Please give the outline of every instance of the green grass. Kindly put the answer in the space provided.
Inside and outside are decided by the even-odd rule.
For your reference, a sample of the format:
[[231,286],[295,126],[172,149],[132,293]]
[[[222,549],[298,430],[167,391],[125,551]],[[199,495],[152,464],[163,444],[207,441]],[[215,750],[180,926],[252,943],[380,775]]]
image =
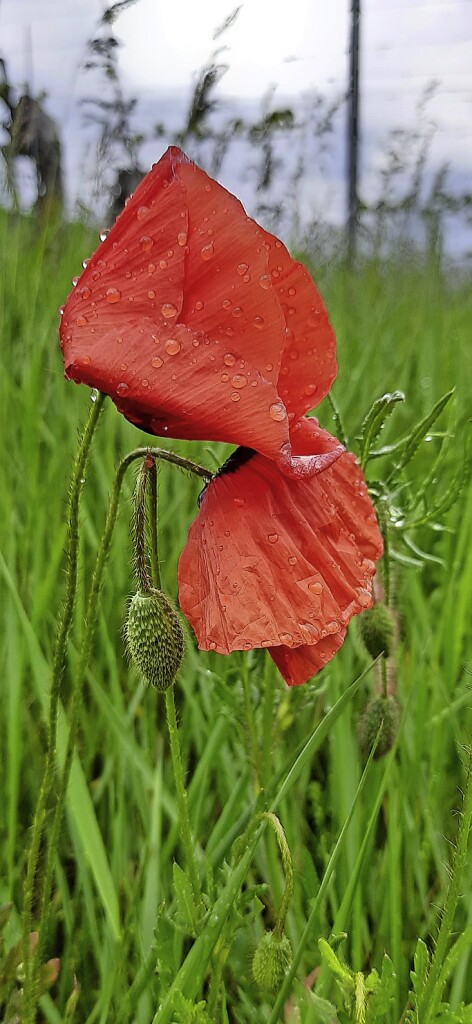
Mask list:
[[[169,920],[177,909],[172,883],[174,862],[184,863],[162,698],[145,688],[124,657],[121,636],[127,597],[132,592],[130,525],[133,473],[128,474],[103,587],[96,639],[81,710],[78,749],[56,861],[54,884],[54,923],[47,941],[47,957],[61,957],[59,978],[42,999],[38,1020],[60,1022],[76,979],[81,988],[75,1021],[149,1024],[192,944]],[[470,743],[472,556],[472,487],[467,488],[448,517],[446,533],[419,531],[420,545],[444,563],[428,562],[424,569],[399,567],[396,585],[400,637],[394,663],[396,689],[405,711],[395,758],[371,763],[333,870],[301,948],[299,980],[320,965],[318,938],[328,938],[333,926],[348,933],[341,954],[355,971],[380,968],[384,951],[392,958],[396,974],[393,1010],[384,1018],[397,1024],[406,1001],[416,939],[435,936],[445,892],[464,775],[462,745]],[[42,233],[30,218],[15,219],[0,211],[0,435],[1,779],[0,901],[15,904],[5,934],[7,949],[18,939],[27,846],[42,772],[50,665],[64,585],[63,557],[68,482],[79,429],[89,413],[89,391],[64,381],[57,337],[58,309],[95,240],[78,224]],[[247,716],[261,744],[263,785],[285,777],[290,760],[368,664],[352,628],[341,652],[310,684],[288,691],[261,651],[227,657],[197,653],[190,639],[176,694],[192,824],[211,903],[225,888],[234,844],[258,792]],[[447,278],[410,257],[381,266],[370,264],[353,276],[333,265],[316,274],[338,337],[339,376],[333,391],[351,438],[374,398],[400,387],[408,398],[393,416],[384,437],[393,441],[455,385],[457,413],[441,420],[457,430],[449,461],[461,458],[472,387],[472,281]],[[376,681],[370,671],[336,719],[318,750],[306,757],[276,806],[294,859],[295,890],[286,928],[294,950],[298,947],[333,850],[351,808],[364,767],[357,738],[357,719]],[[257,844],[242,884],[261,885],[219,941],[226,1015],[214,1018],[243,1023],[268,1021],[275,1000],[256,992],[250,970],[252,953],[265,927],[273,926],[283,892],[284,876],[274,836],[266,829]],[[109,402],[97,432],[83,496],[78,596],[69,643],[64,698],[66,706],[83,633],[85,603],[117,461],[131,449],[150,440],[121,419]],[[160,536],[164,588],[176,597],[176,564],[195,510],[199,484],[165,464],[160,470]],[[467,948],[455,964],[449,990],[452,1005],[472,1000],[471,961]],[[472,924],[472,872],[469,867],[454,925],[456,934]],[[175,449],[211,466],[224,455],[216,446],[175,443]],[[414,458],[413,479],[425,470],[436,447],[433,440]],[[317,1020],[295,981],[303,1021]],[[324,969],[321,995],[334,999],[335,990]],[[359,855],[376,800],[380,803],[360,860]],[[358,880],[348,907],[343,899],[359,866]],[[326,402],[320,411],[322,425],[334,429]],[[66,731],[65,716],[60,717],[59,758]],[[208,997],[208,983],[197,985],[196,998]],[[154,931],[161,918],[157,953]]]

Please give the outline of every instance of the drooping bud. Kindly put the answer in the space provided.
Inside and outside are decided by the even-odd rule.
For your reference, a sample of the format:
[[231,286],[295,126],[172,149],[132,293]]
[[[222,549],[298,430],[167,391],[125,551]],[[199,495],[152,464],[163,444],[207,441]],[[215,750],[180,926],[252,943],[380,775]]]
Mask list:
[[385,755],[392,747],[398,732],[401,715],[401,710],[398,700],[392,695],[375,697],[365,708],[360,718],[358,730],[360,746],[365,756],[369,754],[380,727],[381,731],[374,756],[376,760]]
[[394,633],[394,623],[391,611],[386,605],[380,602],[376,602],[373,607],[362,612],[357,621],[361,638],[366,649],[373,659],[382,654],[386,657],[390,656],[392,649],[392,644]]
[[165,691],[172,685],[182,661],[184,646],[184,636],[178,615],[166,595],[155,589],[147,591],[139,591],[131,600],[125,631],[127,646],[131,657],[148,683],[160,691]]
[[275,931],[265,933],[258,945],[253,958],[252,971],[255,982],[260,989],[273,993],[277,992],[280,988],[292,961],[292,951],[289,940],[283,933],[278,937]]

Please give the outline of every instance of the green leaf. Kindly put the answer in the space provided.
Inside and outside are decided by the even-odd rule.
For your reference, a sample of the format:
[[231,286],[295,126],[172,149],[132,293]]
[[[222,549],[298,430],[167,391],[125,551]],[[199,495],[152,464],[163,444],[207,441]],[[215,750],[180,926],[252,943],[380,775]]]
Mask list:
[[428,948],[422,939],[418,938],[414,956],[414,969],[410,973],[411,980],[413,985],[413,990],[417,1001],[422,992],[424,987],[429,969],[430,961],[430,954]]
[[330,1002],[322,998],[315,993],[310,991],[310,1001],[316,1009],[317,1013],[316,1019],[319,1024],[336,1024],[337,1020],[337,1012],[335,1006]]
[[177,907],[177,911],[175,915],[175,922],[179,927],[183,927],[186,932],[193,937],[197,935],[198,919],[198,913],[193,894],[192,886],[189,878],[176,862],[173,863],[173,889]]
[[434,406],[430,413],[420,421],[413,429],[406,439],[400,458],[387,478],[386,484],[390,484],[399,477],[401,472],[413,457],[418,449],[421,443],[430,431],[433,425],[441,414],[451,399],[454,393],[454,388],[441,398]]
[[331,971],[346,991],[350,993],[354,991],[355,985],[355,979],[351,970],[340,962],[338,958],[328,943],[324,938],[319,938],[318,943],[319,949],[322,957]]
[[370,457],[370,449],[384,426],[387,419],[391,414],[398,403],[405,400],[405,396],[401,391],[396,391],[392,393],[387,393],[375,401],[364,419],[361,427],[360,444],[360,457],[361,467],[364,469]]

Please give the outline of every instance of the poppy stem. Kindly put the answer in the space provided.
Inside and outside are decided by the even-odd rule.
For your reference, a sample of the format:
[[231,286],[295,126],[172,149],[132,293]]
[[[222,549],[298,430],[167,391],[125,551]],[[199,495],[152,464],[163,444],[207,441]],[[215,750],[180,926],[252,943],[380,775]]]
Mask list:
[[134,570],[140,590],[145,593],[149,593],[154,588],[148,558],[146,538],[146,504],[148,481],[150,467],[155,464],[153,458],[147,455],[141,464],[137,477],[134,498],[133,537],[133,560]]
[[158,523],[158,486],[156,462],[154,457],[149,456],[151,463],[148,468],[149,490],[150,516],[151,561],[151,566],[153,581],[156,588],[161,590],[161,584],[159,558]]
[[[176,789],[179,811],[180,830],[185,853],[187,867],[193,892],[197,917],[202,918],[204,911],[201,894],[199,874],[195,852],[196,844],[193,836],[189,817],[187,792],[185,787],[184,776],[176,713],[174,693],[174,687],[170,686],[165,692],[166,712],[173,771]],[[194,925],[199,926],[197,920]],[[196,931],[198,935],[198,926]]]
[[276,837],[282,861],[285,878],[285,888],[274,928],[274,934],[277,939],[281,938],[284,931],[286,916],[293,896],[294,882],[293,864],[290,850],[283,827],[278,817],[272,812],[268,811],[263,813],[261,817],[267,820],[273,830]]
[[61,687],[67,660],[67,640],[72,620],[78,576],[79,520],[80,500],[84,482],[84,475],[94,433],[106,396],[102,393],[93,396],[93,405],[81,439],[72,474],[69,496],[68,530],[66,552],[66,591],[54,655],[50,693],[45,767],[31,831],[31,842],[28,854],[22,918],[22,933],[25,979],[24,986],[24,1022],[29,1024],[35,1013],[35,981],[34,960],[31,954],[30,935],[32,928],[32,910],[40,847],[47,807],[53,786],[56,755],[57,723]]

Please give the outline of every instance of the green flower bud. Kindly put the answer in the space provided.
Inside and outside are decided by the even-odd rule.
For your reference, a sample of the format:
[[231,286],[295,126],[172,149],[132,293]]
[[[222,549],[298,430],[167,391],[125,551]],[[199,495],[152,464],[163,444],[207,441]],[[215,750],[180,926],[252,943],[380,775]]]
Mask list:
[[148,683],[160,691],[165,691],[172,685],[182,661],[184,646],[184,636],[178,615],[166,595],[154,589],[149,591],[139,591],[131,600],[125,631],[126,642],[130,656]]
[[382,722],[382,727],[374,757],[378,759],[385,755],[393,746],[399,728],[401,713],[400,705],[393,695],[385,696],[377,696],[366,706],[360,718],[358,731],[360,746],[366,756],[369,754]]
[[362,612],[358,619],[358,625],[361,638],[366,649],[372,658],[376,658],[381,654],[388,658],[391,653],[394,634],[394,623],[391,611],[384,603],[376,602],[373,607]]
[[260,941],[254,955],[252,965],[252,973],[257,986],[263,990],[274,993],[278,991],[292,962],[292,950],[288,938],[283,934],[278,938],[274,932],[266,932]]

